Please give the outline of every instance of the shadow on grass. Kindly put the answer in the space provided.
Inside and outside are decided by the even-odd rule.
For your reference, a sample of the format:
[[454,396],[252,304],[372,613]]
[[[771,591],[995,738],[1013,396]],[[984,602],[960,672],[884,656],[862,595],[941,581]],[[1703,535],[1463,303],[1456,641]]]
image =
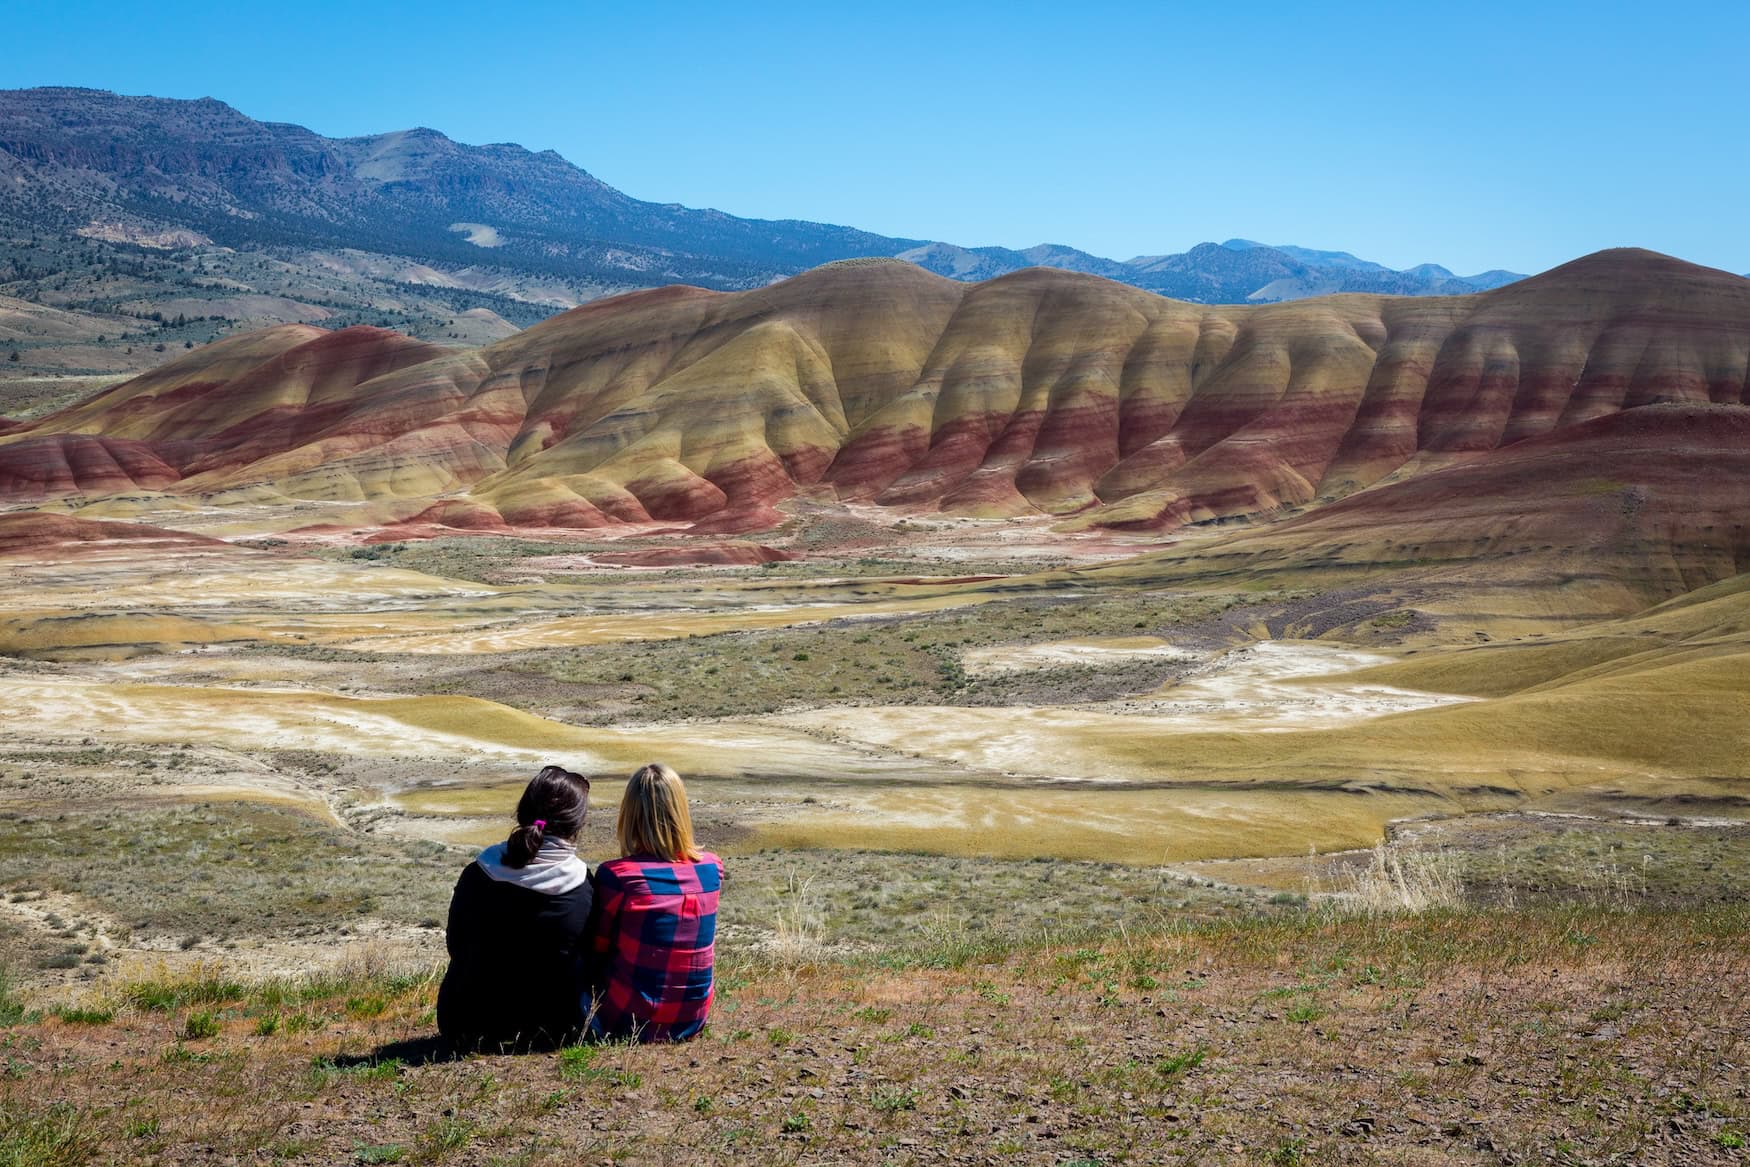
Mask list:
[[559,1038],[543,1037],[505,1042],[489,1042],[459,1043],[436,1034],[384,1043],[365,1053],[335,1056],[331,1060],[334,1068],[340,1070],[358,1070],[386,1064],[413,1066],[457,1062],[473,1056],[550,1054],[587,1038],[577,1033],[568,1033]]
[[453,1062],[463,1060],[476,1051],[461,1047],[438,1035],[388,1042],[367,1053],[337,1056],[331,1059],[335,1068],[343,1070],[365,1068],[385,1063],[399,1063],[410,1066]]

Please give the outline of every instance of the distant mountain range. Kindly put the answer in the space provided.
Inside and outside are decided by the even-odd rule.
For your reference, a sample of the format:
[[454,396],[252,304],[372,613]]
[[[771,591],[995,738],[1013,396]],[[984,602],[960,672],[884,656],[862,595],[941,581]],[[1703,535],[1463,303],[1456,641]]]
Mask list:
[[1411,295],[1450,295],[1489,290],[1526,277],[1500,269],[1461,278],[1440,265],[1426,264],[1400,271],[1343,252],[1315,250],[1291,245],[1272,246],[1238,238],[1220,244],[1201,243],[1186,253],[1137,257],[1120,263],[1063,246],[1043,245],[1019,251],[991,247],[969,249],[936,242],[896,253],[901,258],[955,279],[982,280],[1031,266],[1046,266],[1093,274],[1183,300],[1212,304],[1283,301],[1342,292],[1360,292]]
[[67,353],[69,320],[57,320],[58,339],[31,333],[32,314],[0,312],[0,342],[22,345],[29,364],[68,372],[150,352],[127,342],[165,337],[129,334],[112,354],[126,320],[153,317],[174,344],[205,340],[230,329],[288,322],[388,325],[426,338],[479,342],[602,294],[677,283],[727,290],[754,288],[832,260],[869,256],[898,257],[955,280],[976,281],[1037,265],[1093,274],[1181,299],[1215,304],[1285,300],[1335,292],[1449,294],[1488,290],[1522,277],[1501,270],[1464,278],[1434,264],[1398,271],[1344,253],[1232,240],[1198,245],[1186,253],[1111,260],[1063,246],[969,248],[798,220],[765,221],[631,198],[556,154],[504,143],[470,147],[425,127],[358,138],[329,139],[297,125],[255,121],[220,101],[129,97],[91,88],[0,90],[0,296],[88,317],[79,353]]

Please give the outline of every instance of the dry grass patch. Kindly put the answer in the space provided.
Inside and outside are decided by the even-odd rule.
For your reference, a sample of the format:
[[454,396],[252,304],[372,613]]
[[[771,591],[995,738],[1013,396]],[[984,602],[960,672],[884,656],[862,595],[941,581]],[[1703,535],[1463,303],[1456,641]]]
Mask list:
[[[1744,1096],[1750,1024],[1741,1001],[1750,921],[1742,907],[1722,912],[1441,912],[1412,917],[1308,916],[1224,921],[1066,944],[989,948],[948,961],[920,949],[905,961],[792,965],[752,957],[725,968],[719,1005],[705,1037],[682,1047],[586,1046],[553,1054],[433,1059],[430,981],[363,980],[302,990],[298,1005],[324,1017],[320,1029],[258,1034],[246,1022],[267,1000],[255,985],[219,1010],[219,1034],[179,1041],[150,1013],[124,1013],[101,1029],[37,1022],[5,1031],[16,1074],[0,1084],[9,1130],[68,1134],[66,1164],[149,1157],[176,1163],[390,1161],[459,1163],[617,1161],[924,1163],[940,1154],[968,1163],[1352,1161],[1522,1161],[1732,1163],[1750,1112]],[[50,1113],[33,1084],[54,1073],[64,1108]],[[381,995],[384,1011],[361,1017],[347,1001]]]
[[1370,861],[1363,867],[1347,869],[1333,894],[1342,905],[1368,914],[1384,915],[1456,908],[1464,903],[1464,882],[1456,859],[1440,851],[1418,851],[1395,847],[1383,839],[1372,851]]

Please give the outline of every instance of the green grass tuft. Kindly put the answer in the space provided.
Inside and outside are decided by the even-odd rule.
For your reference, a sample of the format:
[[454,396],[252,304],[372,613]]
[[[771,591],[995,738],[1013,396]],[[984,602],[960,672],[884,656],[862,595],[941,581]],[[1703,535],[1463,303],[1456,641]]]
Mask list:
[[122,990],[123,1000],[141,1011],[164,1012],[192,1005],[225,1004],[240,1000],[246,995],[245,985],[207,973],[185,980],[157,980],[132,983]]
[[89,1111],[64,1103],[54,1103],[41,1110],[30,1110],[10,1099],[0,1099],[0,1167],[78,1167],[88,1162],[97,1150],[98,1140]]
[[22,1000],[17,994],[11,973],[5,967],[0,967],[0,1027],[7,1027],[19,1024],[26,1018],[26,1010]]
[[209,1011],[199,1011],[188,1014],[181,1033],[183,1040],[201,1040],[216,1036],[220,1031],[221,1026],[217,1014]]
[[1163,1077],[1171,1077],[1188,1072],[1202,1065],[1208,1053],[1207,1049],[1200,1047],[1193,1050],[1171,1055],[1161,1059],[1156,1065],[1157,1072]]
[[917,1089],[906,1087],[878,1087],[872,1092],[871,1105],[876,1111],[883,1113],[894,1113],[916,1109],[921,1096]]

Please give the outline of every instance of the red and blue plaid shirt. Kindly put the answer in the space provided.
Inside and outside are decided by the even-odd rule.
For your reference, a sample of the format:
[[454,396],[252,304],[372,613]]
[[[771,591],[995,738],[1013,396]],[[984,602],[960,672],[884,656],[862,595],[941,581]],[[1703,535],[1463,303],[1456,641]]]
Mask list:
[[702,1030],[714,996],[713,968],[716,913],[724,870],[716,855],[704,852],[696,862],[672,862],[645,856],[630,856],[598,865],[590,937],[593,956],[591,1029],[599,1035],[637,1035],[644,1040],[683,1040]]

